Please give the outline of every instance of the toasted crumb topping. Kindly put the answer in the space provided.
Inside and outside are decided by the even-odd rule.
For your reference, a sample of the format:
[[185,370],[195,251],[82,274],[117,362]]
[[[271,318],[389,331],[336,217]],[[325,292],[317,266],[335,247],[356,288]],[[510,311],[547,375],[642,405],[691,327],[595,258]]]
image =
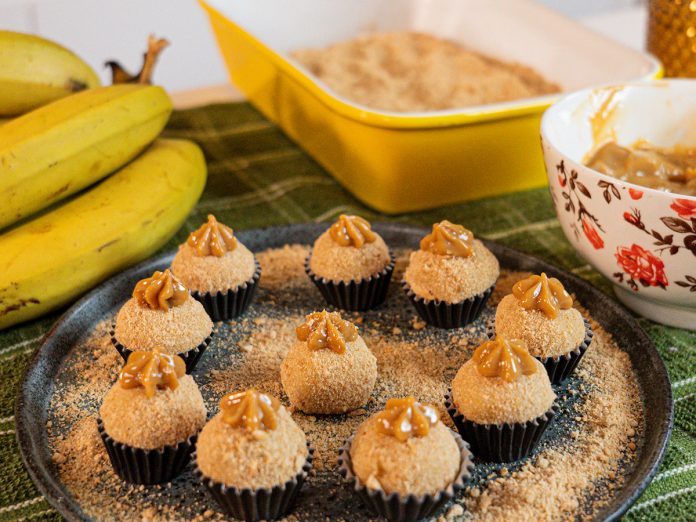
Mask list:
[[219,291],[225,293],[229,290],[233,290],[251,279],[256,271],[256,267],[253,253],[246,248],[241,242],[237,241],[236,248],[228,251],[221,256],[197,256],[195,249],[186,243],[181,245],[172,263],[172,271],[193,291],[215,293]]
[[438,421],[430,428],[426,436],[409,438],[405,443],[396,438],[383,432],[378,414],[371,417],[360,425],[354,437],[350,451],[354,472],[370,489],[382,489],[388,494],[396,492],[402,495],[412,495],[433,494],[445,488],[455,479],[461,464],[461,454],[450,430]]
[[153,310],[139,306],[134,299],[129,299],[119,311],[116,318],[115,335],[118,341],[130,350],[151,350],[158,347],[171,354],[182,353],[194,348],[204,341],[212,332],[213,323],[201,304],[194,299],[189,299],[182,305],[171,309],[165,313],[159,310]]
[[496,311],[495,326],[496,332],[510,338],[524,341],[531,355],[541,357],[557,356],[568,353],[576,349],[583,341],[585,337],[585,326],[581,313],[576,309],[559,310],[558,315],[555,319],[550,319],[540,310],[527,310],[520,306],[519,300],[512,295],[508,295],[502,299]]
[[477,363],[471,358],[458,371],[452,383],[452,399],[457,409],[467,419],[480,424],[521,423],[532,420],[548,411],[556,398],[543,365],[537,359],[532,359],[537,371],[528,375],[522,375],[516,380],[508,381],[500,377],[486,377],[479,372]]
[[469,257],[443,256],[428,251],[418,250],[411,253],[409,265],[404,275],[405,280],[416,295],[425,299],[443,301],[450,303],[457,303],[482,293],[492,286],[497,279],[500,271],[498,262],[494,255],[478,240],[473,240],[473,254]]
[[179,381],[179,386],[175,389],[157,389],[153,397],[148,397],[145,388],[141,387],[126,389],[116,383],[105,396],[99,411],[107,434],[117,441],[137,448],[150,449],[160,448],[166,445],[175,445],[198,432],[205,423],[207,412],[199,389],[192,377],[184,374]]
[[305,435],[284,407],[280,406],[277,412],[278,422],[276,429],[250,431],[244,428],[231,426],[223,420],[221,413],[217,415],[202,429],[197,442],[197,464],[204,475],[230,487],[241,488],[270,488],[283,484],[295,476],[302,469],[308,454]]
[[316,275],[337,282],[342,281],[361,280],[380,273],[390,262],[389,249],[381,237],[377,235],[375,241],[363,245],[359,248],[352,246],[342,246],[336,243],[331,237],[329,231],[325,231],[314,243],[310,260],[310,267]]

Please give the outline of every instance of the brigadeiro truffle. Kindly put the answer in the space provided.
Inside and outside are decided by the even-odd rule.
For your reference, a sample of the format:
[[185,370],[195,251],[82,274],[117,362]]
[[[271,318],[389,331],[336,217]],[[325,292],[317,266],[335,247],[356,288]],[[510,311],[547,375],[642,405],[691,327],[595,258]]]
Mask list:
[[473,453],[482,460],[500,462],[514,461],[529,455],[541,438],[545,430],[557,411],[555,394],[543,365],[529,354],[523,341],[507,339],[499,334],[495,339],[484,342],[475,351],[473,357],[460,368],[452,383],[450,395],[445,398],[448,411],[461,435],[471,446]]
[[420,249],[411,253],[408,267],[404,274],[403,283],[405,291],[422,319],[434,326],[444,328],[456,328],[468,324],[479,316],[492,292],[499,274],[499,263],[495,257],[482,242],[474,238],[473,233],[460,225],[445,220],[432,226],[432,232],[424,237],[420,243]]
[[383,410],[364,421],[342,448],[339,455],[339,472],[352,483],[352,488],[375,514],[393,520],[406,521],[417,520],[434,514],[463,487],[473,468],[467,443],[443,424],[435,407],[419,403],[413,396],[400,399],[390,399]]
[[348,215],[341,215],[337,221],[315,241],[312,250],[305,263],[306,272],[329,304],[345,310],[366,310],[374,308],[385,300],[394,265],[394,261],[385,242],[372,228],[368,221],[358,216]]
[[242,520],[270,520],[284,516],[292,510],[293,504],[311,467],[313,449],[308,448],[305,434],[294,421],[289,413],[274,396],[251,389],[226,395],[220,402],[220,412],[207,423],[199,435],[195,456],[196,474],[227,514]]
[[339,313],[323,311],[308,315],[305,322],[296,329],[297,340],[289,351],[281,365],[281,383],[292,405],[305,413],[320,414],[331,414],[344,413],[360,407],[367,403],[377,378],[377,364],[376,359],[364,342],[355,325],[343,319]]
[[573,299],[558,279],[549,277],[544,272],[540,275],[532,275],[515,283],[512,294],[505,296],[496,308],[495,331],[507,337],[523,340],[528,348],[530,354],[538,359],[544,366],[553,384],[558,384],[570,376],[575,369],[591,343],[593,334],[590,324],[573,305]]
[[131,353],[119,376],[118,380],[107,393],[99,410],[98,428],[115,472],[125,481],[141,484],[151,484],[171,481],[188,463],[195,444],[196,436],[206,422],[206,409],[200,392],[192,377],[185,374],[185,365],[182,359],[176,355],[170,355],[157,348],[150,351],[136,351]]
[[205,224],[190,234],[186,242],[181,245],[172,263],[172,270],[192,292],[193,297],[201,302],[214,321],[228,320],[239,316],[245,312],[251,303],[261,274],[261,268],[253,253],[235,237],[232,229],[221,223],[211,214]]
[[213,324],[202,305],[190,296],[188,289],[168,269],[163,272],[156,271],[153,276],[142,280],[136,284],[131,298],[122,306],[117,315],[111,337],[112,342],[126,361],[133,349],[144,350],[151,350],[156,347],[171,355],[179,354],[185,362],[188,373],[192,371],[211,340]]

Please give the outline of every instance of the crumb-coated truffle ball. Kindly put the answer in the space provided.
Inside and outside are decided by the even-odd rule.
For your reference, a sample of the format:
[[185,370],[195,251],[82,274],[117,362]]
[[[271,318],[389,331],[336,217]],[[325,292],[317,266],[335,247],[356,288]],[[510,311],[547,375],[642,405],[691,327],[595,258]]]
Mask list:
[[316,240],[312,249],[310,260],[310,269],[319,277],[336,282],[366,279],[379,273],[389,264],[390,260],[389,250],[383,239],[377,233],[375,241],[363,244],[360,248],[352,246],[341,246],[332,239],[330,234],[327,230]]
[[233,427],[223,421],[222,414],[218,414],[205,425],[198,438],[196,461],[201,472],[206,476],[229,487],[259,489],[281,485],[290,480],[300,472],[308,456],[305,435],[284,407],[280,406],[277,411],[278,421],[276,429],[249,431],[243,427]]
[[194,348],[203,342],[212,333],[213,323],[201,304],[190,296],[184,303],[165,311],[140,306],[136,300],[132,298],[123,305],[116,317],[115,334],[116,339],[127,348],[133,350],[151,350],[158,347],[167,353],[174,354],[182,353]]
[[199,389],[192,377],[187,374],[178,378],[178,386],[174,389],[158,389],[153,397],[148,398],[144,387],[123,388],[118,383],[114,384],[105,397],[99,411],[106,433],[116,441],[131,446],[144,449],[154,449],[182,442],[199,431],[205,425],[207,412]]
[[499,263],[495,256],[478,240],[473,240],[473,255],[469,257],[439,255],[429,251],[418,250],[411,253],[409,264],[404,274],[404,279],[416,295],[425,299],[453,303],[457,303],[480,294],[492,286],[496,281],[499,275]]
[[359,335],[353,342],[346,342],[346,351],[340,354],[328,349],[312,350],[305,341],[297,341],[291,348],[281,365],[281,380],[284,390],[293,406],[306,413],[327,414],[345,413],[360,407],[367,403],[374,387],[377,376],[377,360]]
[[350,453],[354,473],[369,488],[382,490],[388,494],[395,492],[401,495],[412,495],[434,494],[446,488],[455,480],[461,465],[461,452],[450,430],[440,421],[431,427],[427,435],[422,437],[412,437],[402,442],[380,430],[378,417],[374,415],[359,426],[351,444]]
[[194,248],[186,243],[182,244],[173,260],[171,268],[174,274],[192,291],[215,293],[219,291],[223,293],[235,289],[252,278],[255,272],[256,267],[253,253],[238,240],[235,248],[226,252],[221,257],[211,256],[201,256],[197,255]]
[[542,311],[534,309],[530,310],[524,309],[514,295],[510,294],[504,297],[499,304],[496,311],[495,326],[496,332],[508,338],[523,340],[526,344],[530,354],[537,357],[553,357],[569,353],[580,346],[586,336],[585,325],[581,313],[576,309],[572,308],[558,311],[558,316],[554,319],[549,319]]
[[499,377],[486,377],[480,374],[473,359],[469,359],[459,370],[452,383],[452,399],[456,408],[466,419],[479,424],[522,423],[532,420],[548,411],[552,406],[556,397],[553,391],[545,368],[538,360],[532,359],[537,368],[533,374],[521,375],[511,383]]

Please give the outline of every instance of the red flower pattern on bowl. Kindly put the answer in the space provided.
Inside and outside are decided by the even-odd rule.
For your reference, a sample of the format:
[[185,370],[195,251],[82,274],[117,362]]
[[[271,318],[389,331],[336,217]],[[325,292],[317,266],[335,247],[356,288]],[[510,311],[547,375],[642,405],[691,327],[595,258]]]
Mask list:
[[634,243],[631,247],[618,247],[615,255],[618,265],[623,271],[620,275],[622,282],[624,274],[628,275],[631,281],[629,284],[636,291],[638,291],[636,281],[645,286],[658,286],[664,288],[669,284],[664,271],[664,265],[663,261],[644,248]]
[[677,198],[670,206],[680,217],[685,218],[696,218],[696,201],[681,198]]
[[629,188],[629,194],[632,199],[637,200],[641,199],[644,193],[642,190],[640,190],[633,188]]
[[604,248],[604,242],[597,231],[597,230],[591,223],[589,219],[585,217],[581,218],[583,231],[588,240],[592,245],[596,249],[600,249]]

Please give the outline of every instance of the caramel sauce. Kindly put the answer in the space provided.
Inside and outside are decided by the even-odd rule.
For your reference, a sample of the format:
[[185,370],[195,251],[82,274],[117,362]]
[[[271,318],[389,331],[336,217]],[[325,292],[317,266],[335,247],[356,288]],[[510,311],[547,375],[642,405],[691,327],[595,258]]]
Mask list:
[[413,396],[402,398],[394,398],[388,400],[383,411],[377,414],[379,430],[384,434],[395,437],[399,442],[404,442],[412,437],[423,437],[429,434],[430,428],[439,421],[439,412],[435,407],[417,402]]
[[521,375],[533,375],[537,370],[535,359],[529,354],[524,342],[520,340],[509,340],[498,334],[495,339],[484,342],[474,352],[473,359],[480,375],[491,378],[498,377],[508,382],[516,381]]
[[253,388],[245,391],[228,394],[220,400],[220,407],[223,422],[233,427],[245,429],[249,431],[266,430],[273,430],[277,427],[278,419],[277,412],[280,406],[278,399],[271,395],[259,392]]
[[187,240],[187,244],[193,248],[198,257],[210,256],[223,257],[226,252],[234,250],[237,245],[237,241],[233,234],[233,230],[225,225],[218,222],[213,214],[209,214],[207,222],[198,229],[190,234]]
[[431,233],[425,236],[420,243],[420,249],[424,251],[429,251],[435,254],[462,257],[470,257],[473,253],[473,233],[461,225],[455,224],[443,219],[440,223],[433,224]]
[[629,147],[622,146],[613,141],[605,143],[592,153],[590,157],[585,162],[587,166],[609,176],[625,181],[650,188],[691,196],[696,196],[696,148],[690,148],[678,146],[671,148],[658,148],[642,140]]
[[343,320],[341,316],[338,312],[328,312],[325,310],[321,312],[315,312],[306,316],[306,322],[296,328],[296,332],[297,338],[301,341],[306,341],[311,350],[329,349],[338,354],[343,354],[346,349],[346,342],[351,342],[356,340],[358,336],[357,328],[353,323]]
[[329,234],[333,241],[339,245],[344,247],[351,246],[359,248],[365,244],[374,242],[378,236],[372,230],[371,224],[363,218],[355,215],[343,215],[342,213],[337,221],[329,229]]
[[188,289],[168,269],[163,272],[157,271],[151,277],[140,280],[136,285],[133,292],[132,297],[135,298],[140,306],[167,311],[172,307],[180,306],[188,299],[189,295]]
[[183,359],[177,355],[170,355],[162,352],[158,347],[151,351],[135,351],[130,354],[125,365],[119,374],[118,384],[126,390],[140,386],[144,388],[146,396],[150,398],[154,396],[157,389],[167,389],[175,390],[178,386],[178,379],[185,375],[186,369]]
[[521,306],[527,310],[538,310],[542,312],[550,319],[556,319],[561,309],[570,309],[574,301],[557,278],[548,278],[546,274],[542,273],[541,275],[533,275],[514,284],[513,289],[513,295],[518,299]]
[[592,97],[595,101],[599,99],[599,104],[597,110],[589,116],[589,121],[594,143],[599,143],[611,139],[616,139],[615,132],[615,122],[619,105],[619,100],[617,96],[623,91],[623,87],[613,87],[597,89],[592,93]]

